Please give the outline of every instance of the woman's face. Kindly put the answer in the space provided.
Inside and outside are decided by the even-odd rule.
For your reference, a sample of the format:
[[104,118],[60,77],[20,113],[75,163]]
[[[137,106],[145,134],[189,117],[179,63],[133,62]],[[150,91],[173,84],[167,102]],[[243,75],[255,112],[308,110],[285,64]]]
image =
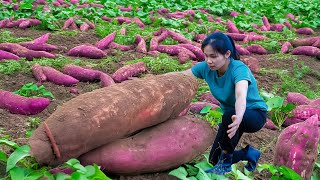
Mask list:
[[210,45],[208,45],[204,47],[205,60],[208,65],[209,66],[211,70],[218,70],[224,67],[228,61],[228,57],[226,57],[226,55],[221,54],[217,51],[213,49]]

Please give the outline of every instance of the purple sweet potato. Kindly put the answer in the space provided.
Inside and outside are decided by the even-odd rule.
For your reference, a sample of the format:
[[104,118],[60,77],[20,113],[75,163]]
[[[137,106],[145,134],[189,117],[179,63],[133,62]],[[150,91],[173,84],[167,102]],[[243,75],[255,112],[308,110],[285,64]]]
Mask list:
[[30,50],[18,44],[12,43],[1,43],[0,46],[0,50],[2,50],[10,52],[20,57],[24,57],[28,60],[32,60],[34,58],[43,58],[41,57],[48,58],[55,58],[55,55],[48,52],[42,51],[38,51]]
[[239,15],[240,13],[235,11],[231,11],[230,14],[230,16],[235,17]]
[[287,117],[282,125],[283,127],[287,127],[297,123],[300,123],[306,121],[295,117]]
[[229,33],[239,33],[239,31],[237,27],[236,26],[232,21],[228,20],[227,27]]
[[42,37],[37,38],[30,42],[32,42],[38,44],[42,44],[47,43],[48,40],[50,35],[51,35],[51,33],[47,33],[41,36]]
[[314,115],[303,122],[291,125],[283,130],[278,138],[276,145],[275,152],[274,161],[274,165],[280,166],[284,165],[298,173],[303,179],[310,179],[311,177],[314,165],[317,159],[317,149],[319,141],[320,135],[318,125],[319,120],[318,115]]
[[127,17],[122,16],[114,18],[114,19],[118,21],[119,24],[127,23],[127,24],[131,23],[131,19]]
[[252,24],[252,27],[256,29],[260,29],[259,28],[257,24]]
[[86,58],[99,59],[104,57],[108,54],[107,53],[96,47],[92,45],[88,45],[84,44],[85,45],[80,45],[75,47],[68,51],[67,55],[71,56],[88,57]]
[[171,13],[170,13],[166,16],[169,18],[173,18],[182,19],[186,17],[187,15],[187,13],[183,12],[177,12],[179,11]]
[[112,79],[113,77],[114,81],[118,83],[123,81],[128,80],[129,77],[132,77],[137,76],[137,75],[146,71],[146,66],[144,62],[138,62],[138,63],[127,65],[120,68],[113,74],[112,75]]
[[269,30],[267,28],[264,24],[263,26],[260,27],[259,30],[264,32]]
[[318,108],[320,108],[320,98],[315,99],[311,100],[311,101],[308,105]]
[[173,31],[172,30],[168,30],[168,33],[171,38],[179,42],[180,43],[191,44],[191,40],[188,39],[181,34]]
[[306,28],[300,28],[295,30],[296,33],[301,34],[310,35],[314,33],[314,31],[310,28],[304,27]]
[[242,55],[251,55],[251,53],[245,48],[237,44],[235,44],[236,49],[239,54]]
[[320,48],[320,37],[316,42],[311,45],[314,47]]
[[278,130],[279,129],[268,117],[264,126],[264,128],[266,128],[272,130]]
[[267,54],[267,50],[260,45],[256,44],[252,44],[252,45],[246,47],[246,48],[249,52],[262,55],[263,54]]
[[165,28],[161,27],[158,31],[154,32],[153,33],[154,36],[159,36],[160,35],[165,31],[167,30]]
[[20,57],[12,53],[6,51],[0,50],[0,62],[6,60],[19,60],[20,58]]
[[287,95],[286,100],[288,103],[292,103],[296,105],[306,105],[310,103],[311,102],[310,99],[307,98],[307,97],[300,93],[290,92]]
[[205,107],[207,106],[211,106],[211,109],[214,110],[214,109],[219,107],[218,105],[207,102],[192,102],[190,105],[190,109],[188,110],[194,114],[200,114],[201,110]]
[[89,30],[90,28],[90,26],[86,23],[85,22],[81,24],[80,27],[80,31],[84,32]]
[[246,34],[234,33],[224,33],[229,36],[234,40],[237,41],[243,41],[244,39],[247,35]]
[[270,30],[271,26],[266,16],[263,16],[262,19],[263,23],[267,30],[268,32]]
[[50,44],[42,43],[42,44],[31,42],[21,42],[23,43],[18,43],[22,46],[27,48],[31,50],[40,51],[44,51],[49,52],[59,49],[55,46]]
[[208,16],[207,14],[207,20],[210,22],[214,22],[213,16],[209,14]]
[[292,40],[290,42],[294,47],[301,46],[312,46],[316,41],[320,39],[320,36],[315,36],[317,37],[311,37],[302,39],[298,39]]
[[136,35],[136,38],[135,43],[137,44],[136,49],[137,52],[143,53],[147,53],[147,49],[145,40],[139,35]]
[[100,78],[100,72],[96,70],[85,68],[84,68],[80,66],[69,64],[70,65],[65,65],[63,69],[63,73],[73,77],[78,80],[81,81],[93,81]]
[[159,51],[154,50],[152,51],[147,52],[147,54],[155,57],[158,57],[160,53]]
[[281,32],[283,31],[284,25],[282,24],[273,24],[271,27],[271,29],[272,31]]
[[288,53],[291,46],[292,46],[290,42],[287,42],[283,43],[283,44],[281,48],[281,52],[284,53]]
[[112,21],[112,18],[106,17],[107,16],[102,16],[101,19],[108,22]]
[[60,85],[68,86],[72,86],[78,83],[79,81],[71,76],[64,74],[61,72],[51,67],[43,66],[45,67],[42,67],[43,72],[47,78],[47,80],[55,84]]
[[32,66],[32,71],[33,75],[37,81],[42,82],[46,81],[47,79],[47,78],[43,71],[42,66],[36,63]]
[[107,49],[110,43],[113,42],[116,35],[116,31],[114,31],[114,32],[106,36],[106,37],[101,40],[97,42],[96,42],[95,46],[100,49],[102,50]]
[[181,52],[183,52],[187,54],[188,54],[191,59],[195,59],[196,58],[195,54],[191,51],[183,47],[176,45],[158,45],[157,49],[156,50],[162,53],[166,53],[170,55],[177,55]]
[[[77,157],[100,146],[110,143],[121,138],[124,138],[139,130],[156,125],[167,120],[176,118],[182,110],[186,108],[196,93],[198,86],[196,78],[179,73],[154,76],[150,76],[112,85],[106,88],[101,88],[78,96],[58,107],[56,111],[37,128],[29,139],[29,144],[31,148],[30,154],[41,164],[57,165],[64,162],[73,157]],[[45,131],[50,132],[51,138],[55,141],[50,141]],[[53,151],[51,142],[55,142],[56,149]],[[60,154],[59,157],[54,154]]]
[[101,4],[94,3],[90,3],[90,6],[93,7],[103,8],[105,7]]
[[9,21],[9,19],[4,19],[0,21],[0,29],[6,26],[6,25]]
[[316,47],[310,46],[300,46],[295,48],[294,48],[292,52],[292,54],[297,55],[304,55],[316,57],[320,57],[320,49]]
[[283,24],[289,29],[292,29],[292,26],[290,22],[286,20],[285,20]]
[[143,29],[145,26],[143,22],[137,17],[134,17],[133,20],[139,27]]
[[72,4],[76,4],[80,1],[78,0],[70,0],[70,3]]
[[246,43],[254,41],[258,41],[267,39],[267,37],[262,35],[247,34],[245,38],[243,40],[244,43]]
[[293,109],[291,113],[292,113],[294,118],[296,118],[300,119],[305,120],[312,116],[316,114],[320,115],[320,109],[316,107],[309,105],[301,105],[297,106],[294,110]]
[[21,22],[18,27],[23,29],[28,28],[31,26],[31,21],[29,20],[25,20]]
[[106,87],[110,86],[110,85],[115,83],[111,76],[108,75],[108,74],[101,72],[100,72],[99,76],[101,87]]
[[125,12],[131,12],[132,11],[132,7],[130,6],[128,7],[124,8],[126,7],[119,7],[119,10]]
[[294,16],[293,14],[289,13],[285,16],[288,18],[297,23],[301,23],[301,21],[297,20]]
[[132,47],[127,45],[123,45],[113,42],[111,42],[108,47],[114,49],[118,49],[122,51],[128,51],[132,49]]
[[206,92],[208,93],[204,93],[199,96],[199,100],[208,102],[216,105],[220,106],[220,102],[215,98],[213,96],[210,92]]
[[74,23],[74,18],[70,17],[72,18],[67,19],[64,24],[63,29],[67,29],[72,25],[70,24]]
[[253,73],[258,73],[260,70],[259,63],[258,59],[257,59],[253,57],[247,57],[240,60],[245,63]]
[[185,48],[192,52],[196,57],[196,60],[199,61],[203,61],[205,58],[205,56],[201,49],[191,44],[178,44],[178,46]]
[[10,112],[14,114],[29,115],[33,115],[37,114],[41,112],[50,104],[50,100],[46,98],[39,97],[35,98],[24,97],[19,95],[13,94],[14,93],[8,91],[0,90],[0,108],[6,109]]
[[194,40],[198,42],[202,42],[207,36],[206,34],[196,34],[194,38]]
[[107,172],[118,174],[132,174],[153,173],[167,170],[178,167],[183,164],[187,163],[197,156],[205,152],[213,140],[214,135],[209,123],[195,117],[189,116],[185,116],[170,120],[150,128],[147,128],[135,135],[125,139],[121,139],[98,148],[83,155],[79,158],[81,163],[85,165],[95,163],[101,166]]

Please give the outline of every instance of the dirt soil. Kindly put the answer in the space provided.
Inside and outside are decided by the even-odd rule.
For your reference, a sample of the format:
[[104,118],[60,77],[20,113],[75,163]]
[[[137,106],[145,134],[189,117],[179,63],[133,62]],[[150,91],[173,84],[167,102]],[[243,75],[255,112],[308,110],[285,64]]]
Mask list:
[[[26,131],[31,129],[27,122],[31,117],[40,117],[42,121],[43,121],[53,113],[59,105],[60,105],[77,96],[76,95],[69,93],[70,87],[66,87],[55,85],[49,82],[45,82],[43,85],[54,94],[55,98],[46,110],[36,115],[27,117],[27,116],[12,114],[5,110],[0,109],[0,137],[4,135],[10,135],[11,139],[20,144],[24,144],[27,143],[27,138],[25,138]],[[280,133],[279,129],[275,131],[264,128],[258,132],[251,134],[244,134],[237,148],[243,148],[249,143],[263,152],[259,162],[261,164],[274,162],[273,161],[275,143]],[[260,67],[268,69],[287,69],[288,71],[292,71],[293,66],[298,62],[302,61],[314,70],[320,73],[320,65],[319,60],[305,56],[296,56],[296,59],[288,60],[279,59],[272,55],[253,55],[260,61]],[[95,33],[90,31],[86,33],[80,33],[74,37],[58,35],[51,35],[48,43],[59,46],[59,50],[54,53],[65,55],[66,52],[77,45],[85,43],[89,43],[93,44],[100,39]],[[34,78],[31,74],[17,74],[9,76],[0,74],[0,88],[9,91],[16,91],[25,84],[31,82],[37,82]],[[113,178],[121,180],[157,180],[178,179],[168,175],[168,172],[162,172],[160,173],[149,174],[134,176],[114,176]],[[271,90],[274,83],[279,83],[280,79],[275,75],[257,73],[255,76],[258,82],[259,87],[268,91]],[[46,33],[45,31],[40,31],[28,29],[24,30],[18,29],[6,29],[13,33],[13,36],[20,37],[28,37],[34,39]],[[87,83],[81,82],[75,87],[82,93],[89,92],[100,87],[99,82],[93,83]],[[255,173],[255,179],[269,179],[269,173],[264,171],[261,173]],[[304,80],[309,84],[320,83],[318,77],[308,76]],[[127,56],[127,58],[121,59],[121,62],[136,57],[141,57],[141,54],[133,53]],[[2,170],[0,164],[0,179]]]

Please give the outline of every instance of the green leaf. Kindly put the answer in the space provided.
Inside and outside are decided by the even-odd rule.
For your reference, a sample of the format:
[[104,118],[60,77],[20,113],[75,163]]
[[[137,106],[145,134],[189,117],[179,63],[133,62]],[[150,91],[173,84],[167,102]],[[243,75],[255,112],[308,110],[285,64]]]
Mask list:
[[0,161],[7,162],[7,158],[8,159],[6,154],[2,151],[0,149]]
[[93,180],[112,180],[112,179],[106,176],[100,169],[98,165],[94,164],[93,165],[95,169],[95,173],[93,177],[89,177]]
[[176,169],[169,172],[169,175],[174,176],[182,180],[188,180],[187,175],[188,177],[188,173],[185,168],[180,166],[180,167]]
[[205,160],[200,162],[196,164],[195,163],[195,167],[196,167],[205,171],[205,170],[209,169],[213,167],[212,164],[209,163]]
[[268,111],[273,110],[271,109],[276,109],[281,108],[284,102],[284,98],[279,96],[275,96],[275,97],[269,99],[266,103],[268,106]]
[[213,106],[207,106],[203,108],[200,112],[202,114],[208,113],[209,111],[212,107]]
[[85,176],[88,177],[95,175],[95,170],[94,166],[90,165],[89,165],[85,167],[86,171],[86,172]]
[[55,180],[63,180],[70,179],[70,176],[62,173],[58,173],[55,178]]
[[197,175],[198,171],[199,171],[198,168],[195,167],[191,165],[187,164],[184,165],[187,167],[186,170],[188,172],[189,176],[192,176]]
[[[204,180],[211,180],[213,179],[209,177],[208,174],[205,173],[204,170],[203,170],[199,168],[199,171],[197,175],[196,176],[197,179]],[[211,172],[210,174],[212,174]]]
[[30,156],[30,149],[29,145],[26,145],[22,146],[16,149],[9,157],[7,161],[7,163],[6,172],[11,171],[9,170],[16,166],[16,163],[25,157]]
[[27,177],[23,180],[36,180],[41,178],[42,176],[43,178],[44,173],[42,172],[36,171],[32,171],[31,173],[27,175]]
[[18,167],[14,167],[11,169],[10,170],[9,175],[10,173],[11,180],[24,180],[25,176],[25,174],[26,170],[24,168]]
[[16,143],[5,139],[0,139],[0,144],[4,144],[9,146],[10,147],[15,149],[19,147]]
[[25,136],[28,138],[30,138],[32,135],[34,131],[35,130],[28,130],[27,132],[26,130]]

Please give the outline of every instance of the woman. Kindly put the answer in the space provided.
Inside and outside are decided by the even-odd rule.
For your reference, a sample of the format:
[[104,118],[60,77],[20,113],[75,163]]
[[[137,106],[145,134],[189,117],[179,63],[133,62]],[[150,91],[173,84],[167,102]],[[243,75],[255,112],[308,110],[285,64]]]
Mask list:
[[260,156],[260,152],[249,145],[244,149],[237,151],[234,150],[244,132],[251,133],[256,132],[262,128],[266,121],[266,116],[267,106],[263,99],[260,97],[255,79],[250,70],[245,64],[241,62],[233,41],[230,37],[222,33],[218,32],[207,37],[203,42],[201,47],[205,55],[205,61],[199,63],[182,73],[196,76],[197,78],[204,79],[207,83],[213,96],[220,102],[220,106],[223,112],[222,122],[219,126],[218,132],[210,152],[209,161],[216,166],[206,171],[218,174],[224,174],[231,171],[231,165],[241,160],[247,160],[248,164],[245,166],[247,170],[254,171],[258,160]]

